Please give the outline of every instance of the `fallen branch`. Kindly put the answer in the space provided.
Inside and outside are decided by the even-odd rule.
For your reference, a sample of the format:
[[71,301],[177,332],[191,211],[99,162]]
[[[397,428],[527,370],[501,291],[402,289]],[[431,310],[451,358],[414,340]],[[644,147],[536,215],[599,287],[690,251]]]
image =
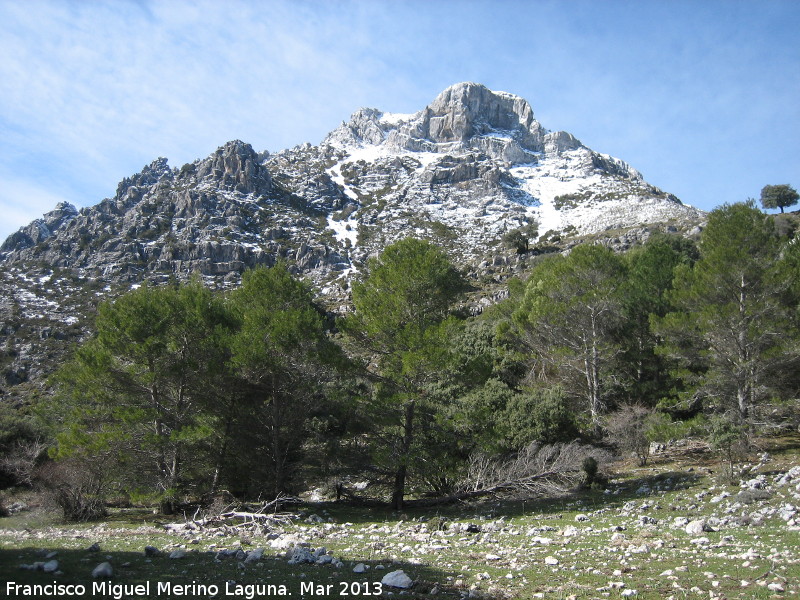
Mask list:
[[292,504],[300,501],[294,497],[280,496],[273,500],[262,504],[256,510],[231,510],[231,504],[221,512],[197,519],[201,509],[197,510],[192,518],[188,518],[182,523],[170,523],[163,525],[166,530],[175,532],[198,531],[217,531],[234,532],[245,530],[258,534],[266,533],[274,527],[287,525],[299,516],[293,513],[277,513],[278,508],[286,504]]
[[459,502],[490,495],[507,494],[517,497],[527,497],[563,493],[580,485],[585,476],[581,466],[586,457],[593,456],[599,463],[606,462],[609,457],[607,452],[575,442],[563,444],[542,445],[534,441],[510,458],[498,459],[482,455],[476,455],[472,457],[468,474],[460,489],[448,496],[407,501],[407,505],[424,507]]

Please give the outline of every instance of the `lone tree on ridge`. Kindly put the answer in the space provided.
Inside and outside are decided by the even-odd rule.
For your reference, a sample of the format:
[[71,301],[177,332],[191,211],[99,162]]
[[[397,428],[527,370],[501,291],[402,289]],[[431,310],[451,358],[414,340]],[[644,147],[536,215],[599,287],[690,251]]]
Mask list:
[[800,198],[798,192],[788,184],[781,184],[779,185],[768,185],[763,187],[761,191],[761,201],[762,207],[766,209],[775,208],[779,208],[782,214],[784,211],[784,207],[792,206],[796,204]]

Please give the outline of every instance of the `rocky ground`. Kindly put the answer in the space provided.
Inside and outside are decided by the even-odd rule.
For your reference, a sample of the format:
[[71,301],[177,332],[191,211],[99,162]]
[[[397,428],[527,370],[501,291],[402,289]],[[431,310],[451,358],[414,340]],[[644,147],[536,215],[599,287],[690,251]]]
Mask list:
[[[153,598],[158,597],[329,597],[389,595],[423,598],[780,598],[797,596],[800,591],[800,469],[796,442],[782,442],[781,448],[755,454],[751,463],[739,467],[742,478],[734,483],[720,476],[721,467],[702,443],[676,447],[653,457],[646,468],[617,465],[608,489],[556,499],[474,504],[433,511],[410,510],[404,514],[332,504],[307,505],[290,520],[277,519],[264,526],[234,529],[228,525],[168,527],[157,516],[131,512],[115,513],[106,523],[83,526],[59,526],[34,509],[22,510],[0,522],[0,580],[25,585],[57,583],[99,587],[97,597]],[[165,580],[188,588],[156,589]],[[150,589],[132,587],[149,583]]]

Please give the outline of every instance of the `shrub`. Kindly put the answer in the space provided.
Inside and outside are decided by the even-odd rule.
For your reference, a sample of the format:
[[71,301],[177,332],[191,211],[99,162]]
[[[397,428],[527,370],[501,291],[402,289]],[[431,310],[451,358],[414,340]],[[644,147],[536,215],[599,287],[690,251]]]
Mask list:
[[735,464],[745,457],[749,448],[749,442],[747,428],[743,425],[736,422],[731,414],[717,414],[710,419],[709,424],[708,440],[712,448],[721,454],[727,465],[723,475],[732,482],[737,481]]
[[630,404],[623,407],[606,417],[604,425],[605,436],[609,442],[622,452],[633,454],[638,460],[639,466],[645,466],[649,457],[651,441],[667,441],[662,438],[669,429],[667,425],[668,418],[664,415],[656,412],[652,409],[638,404]]
[[101,469],[94,469],[89,465],[77,459],[69,459],[60,461],[45,463],[37,472],[37,482],[41,485],[51,502],[60,508],[66,521],[75,521],[82,522],[101,518],[107,515],[106,504],[106,486]]
[[527,393],[517,394],[509,401],[501,418],[501,428],[513,447],[520,448],[532,441],[536,441],[547,444],[574,439],[578,432],[572,412],[568,409],[566,396],[560,387],[534,389]]
[[587,486],[591,486],[595,482],[599,468],[597,460],[591,456],[587,456],[582,462],[581,466],[585,476],[585,480],[584,484]]

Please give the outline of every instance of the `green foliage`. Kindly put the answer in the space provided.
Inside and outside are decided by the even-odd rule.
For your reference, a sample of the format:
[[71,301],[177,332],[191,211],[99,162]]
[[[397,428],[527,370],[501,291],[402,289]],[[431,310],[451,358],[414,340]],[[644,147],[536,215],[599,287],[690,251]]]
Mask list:
[[599,468],[597,460],[593,456],[588,456],[583,459],[581,466],[585,476],[585,480],[584,484],[587,486],[591,486],[596,480]]
[[417,345],[426,346],[424,338],[428,329],[442,322],[448,316],[455,301],[466,289],[466,283],[441,250],[430,243],[412,238],[408,238],[387,247],[379,257],[370,259],[367,266],[368,276],[365,280],[353,283],[353,302],[356,309],[356,323],[375,344],[386,346],[398,345],[403,349],[412,349]]
[[214,435],[208,407],[213,405],[225,362],[222,340],[230,325],[219,300],[195,280],[188,285],[157,288],[144,286],[100,307],[96,323],[97,336],[78,349],[72,362],[60,369],[55,378],[60,390],[53,416],[62,419],[55,457],[91,457],[106,461],[109,473],[116,470],[128,488],[154,488],[162,497],[165,510],[169,510],[176,500],[176,494],[191,482],[184,479],[186,461],[201,462]]
[[0,403],[0,453],[5,454],[16,444],[20,442],[30,441],[43,436],[42,427],[34,417],[21,410],[12,407],[5,403]]
[[528,252],[531,239],[536,237],[538,233],[538,224],[534,221],[531,222],[521,227],[509,231],[503,235],[503,243],[508,247],[515,250],[519,255]]
[[[705,433],[731,463],[756,409],[795,397],[800,385],[798,326],[800,289],[800,247],[776,232],[773,219],[748,204],[722,207],[710,214],[698,246],[680,237],[654,234],[646,244],[621,256],[602,246],[580,245],[568,253],[537,258],[526,281],[509,280],[509,298],[470,320],[455,310],[469,286],[438,246],[411,238],[393,244],[368,262],[365,276],[351,286],[355,312],[338,323],[342,336],[314,301],[311,286],[294,278],[283,264],[245,273],[241,287],[226,294],[209,291],[198,282],[141,288],[99,306],[95,336],[77,348],[73,360],[56,374],[57,396],[43,407],[56,434],[55,464],[102,475],[102,480],[77,481],[91,510],[111,494],[160,500],[166,509],[187,498],[209,496],[221,488],[249,497],[305,490],[322,482],[341,493],[349,477],[367,477],[401,509],[407,495],[451,494],[468,474],[470,456],[504,457],[534,443],[551,444],[605,431],[620,450],[634,452],[644,465],[651,442]],[[16,411],[11,419],[0,413],[0,449],[7,455],[17,442],[36,442],[48,431]],[[517,230],[507,239],[519,251],[528,248],[524,231]],[[727,415],[725,422],[694,417],[701,409]],[[83,499],[63,497],[80,514]]]
[[675,373],[690,393],[702,392],[720,406],[735,407],[741,420],[747,420],[754,405],[770,395],[784,378],[786,368],[796,360],[792,302],[787,293],[790,282],[781,276],[781,264],[778,260],[781,248],[772,220],[750,204],[726,205],[710,213],[707,226],[700,239],[700,258],[694,265],[684,264],[676,267],[673,288],[666,296],[676,309],[661,318],[653,317],[654,331],[666,341],[659,351],[677,362]]
[[375,421],[384,430],[375,437],[387,441],[375,449],[374,456],[389,472],[393,472],[392,501],[396,509],[402,507],[408,473],[414,471],[412,461],[416,457],[428,455],[437,448],[427,444],[419,453],[413,451],[420,438],[418,430],[435,437],[437,406],[429,398],[429,387],[437,380],[438,372],[447,365],[449,356],[448,343],[459,322],[450,313],[455,302],[466,289],[465,282],[440,249],[425,241],[408,238],[389,246],[377,257],[368,261],[368,276],[353,285],[353,301],[356,312],[343,326],[352,337],[374,354],[374,374],[380,379],[375,391],[373,410],[383,416]]
[[609,386],[607,378],[611,364],[621,350],[616,335],[621,330],[623,305],[621,293],[626,268],[622,260],[609,249],[600,246],[582,245],[573,249],[568,256],[553,256],[541,262],[531,273],[522,302],[513,316],[535,358],[533,369],[539,378],[546,380],[554,379],[562,384],[566,393],[584,402],[594,428],[599,429],[600,417],[606,408]]
[[560,386],[551,388],[535,388],[527,392],[513,394],[508,400],[498,416],[500,432],[507,448],[516,450],[534,441],[547,444],[572,440],[577,436],[578,430],[574,416],[569,408],[568,399]]
[[677,440],[695,436],[704,437],[708,429],[708,418],[702,413],[689,419],[672,421],[669,416],[661,412],[655,412],[646,432],[648,439],[652,442],[666,443],[672,440]]
[[621,291],[625,321],[624,334],[621,338],[623,350],[619,360],[619,380],[625,399],[632,399],[652,407],[678,385],[675,379],[669,375],[673,366],[666,357],[655,352],[658,340],[650,326],[650,318],[662,317],[673,308],[667,294],[672,286],[674,270],[680,265],[691,265],[698,257],[697,247],[688,239],[672,235],[653,235],[643,247],[629,251],[624,257],[627,268],[627,276]]
[[781,184],[779,185],[767,185],[762,188],[760,199],[763,208],[768,209],[780,208],[781,213],[785,212],[783,208],[795,205],[800,200],[800,196],[794,188],[787,184]]
[[[262,456],[256,465],[245,460],[243,472],[236,470],[232,483],[238,489],[251,492],[266,484],[273,494],[290,491],[292,478],[303,458],[302,440],[307,425],[321,399],[320,393],[323,382],[331,379],[332,370],[343,362],[339,348],[328,338],[322,313],[315,306],[308,285],[294,278],[283,264],[270,268],[260,268],[246,273],[240,288],[231,293],[229,307],[236,319],[236,332],[230,337],[231,367],[245,389],[228,404],[226,419],[228,429],[238,432],[239,441],[246,441],[250,451]],[[242,462],[234,453],[229,460]]]
[[738,415],[733,415],[729,413],[713,415],[709,421],[708,434],[708,440],[712,448],[719,452],[728,465],[726,475],[730,481],[735,481],[735,464],[746,455],[748,444],[747,428],[738,421]]

